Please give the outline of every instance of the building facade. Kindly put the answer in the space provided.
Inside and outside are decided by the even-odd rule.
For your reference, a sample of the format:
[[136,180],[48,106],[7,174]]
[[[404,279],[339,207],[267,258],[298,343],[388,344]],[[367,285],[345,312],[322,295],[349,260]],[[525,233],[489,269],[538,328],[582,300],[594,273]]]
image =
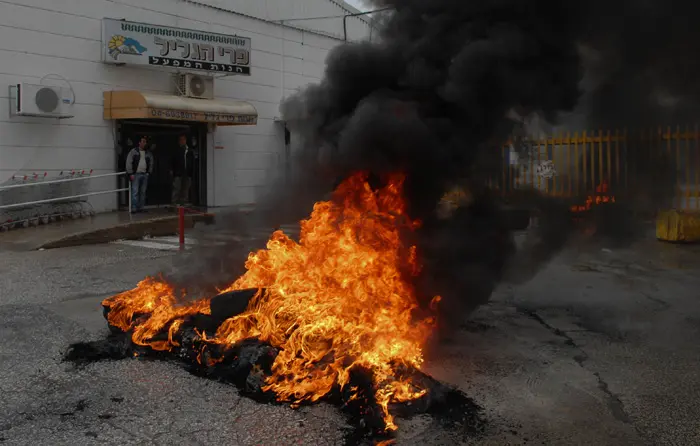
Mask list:
[[[270,179],[270,172],[285,162],[290,142],[278,110],[282,100],[305,85],[321,81],[325,58],[331,49],[342,42],[369,38],[372,30],[369,20],[343,1],[323,0],[51,0],[8,0],[0,4],[0,94],[10,106],[0,107],[0,184],[6,183],[12,176],[38,172],[51,178],[64,171],[83,170],[97,174],[124,171],[126,153],[145,134],[149,139],[156,163],[146,204],[159,205],[169,203],[169,157],[179,135],[185,134],[198,155],[191,201],[201,205],[226,206],[252,203]],[[70,94],[64,102],[72,117],[63,119],[17,115],[18,83],[57,87]],[[112,209],[125,198],[116,193],[91,199],[97,209]],[[207,90],[198,98],[187,97],[187,81]]]

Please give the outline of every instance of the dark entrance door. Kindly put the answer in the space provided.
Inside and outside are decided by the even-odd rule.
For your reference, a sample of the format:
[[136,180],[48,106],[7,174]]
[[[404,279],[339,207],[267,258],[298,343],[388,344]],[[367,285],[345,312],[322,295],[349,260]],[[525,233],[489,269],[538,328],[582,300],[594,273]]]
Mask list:
[[[190,201],[194,207],[206,204],[206,150],[199,150],[206,147],[206,125],[198,123],[165,123],[157,121],[120,121],[118,125],[119,147],[117,155],[119,170],[125,170],[125,163],[129,150],[134,147],[141,136],[147,136],[149,149],[153,152],[154,164],[153,172],[149,179],[146,197],[146,206],[153,207],[169,206],[171,202],[172,188],[172,180],[171,169],[174,155],[178,146],[178,139],[181,134],[186,135],[190,146],[198,155],[196,162],[195,171],[190,192]],[[121,193],[119,197],[119,205],[123,208],[128,207],[128,197],[126,193]],[[123,183],[120,187],[126,187],[126,179],[122,179]]]

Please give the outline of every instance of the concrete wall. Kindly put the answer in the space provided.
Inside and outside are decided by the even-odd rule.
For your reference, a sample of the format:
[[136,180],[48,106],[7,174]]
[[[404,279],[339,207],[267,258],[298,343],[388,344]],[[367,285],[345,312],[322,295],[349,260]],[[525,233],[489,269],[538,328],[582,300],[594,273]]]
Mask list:
[[[38,171],[54,175],[66,169],[94,169],[95,173],[113,172],[123,166],[116,166],[114,123],[102,119],[102,92],[117,89],[136,89],[154,92],[172,93],[171,72],[155,68],[105,65],[101,61],[101,19],[107,17],[250,37],[252,41],[251,75],[216,79],[215,97],[247,100],[257,108],[259,115],[258,125],[253,127],[219,128],[209,139],[209,204],[221,206],[255,202],[256,192],[268,179],[268,170],[284,160],[284,139],[281,125],[275,122],[281,100],[304,85],[319,81],[323,74],[325,58],[332,47],[341,43],[340,39],[262,20],[268,19],[342,14],[348,7],[330,0],[277,1],[203,0],[196,2],[177,0],[11,0],[0,2],[0,98],[6,105],[0,107],[0,184],[16,173]],[[41,78],[52,73],[69,81],[76,94],[75,118],[60,121],[9,116],[8,86],[21,82],[39,83]],[[338,19],[307,21],[301,25],[339,36],[342,29],[331,32]],[[352,39],[362,38],[370,32],[365,21],[350,18]],[[101,208],[114,206],[112,197],[97,203]],[[47,78],[45,84],[66,85],[62,80]],[[204,5],[216,3],[225,10]],[[240,7],[242,14],[231,12]],[[223,146],[222,150],[215,150],[214,145]]]

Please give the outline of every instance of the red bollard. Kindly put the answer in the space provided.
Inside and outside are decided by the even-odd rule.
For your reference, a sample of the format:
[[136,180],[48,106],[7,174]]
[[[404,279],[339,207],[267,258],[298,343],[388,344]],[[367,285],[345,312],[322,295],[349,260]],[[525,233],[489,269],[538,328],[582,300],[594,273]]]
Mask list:
[[179,246],[180,250],[184,250],[185,246],[185,208],[181,206],[178,207],[179,230]]

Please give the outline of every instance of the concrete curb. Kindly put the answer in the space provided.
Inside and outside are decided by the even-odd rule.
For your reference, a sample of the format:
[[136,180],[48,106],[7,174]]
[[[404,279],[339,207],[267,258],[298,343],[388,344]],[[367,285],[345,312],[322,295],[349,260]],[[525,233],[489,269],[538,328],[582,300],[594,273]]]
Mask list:
[[[154,237],[176,235],[178,232],[178,215],[161,217],[146,220],[131,222],[108,228],[87,231],[62,238],[58,240],[54,240],[37,247],[36,249],[52,249],[85,245],[100,244],[108,243],[118,240],[131,240],[140,239],[149,235]],[[196,222],[203,222],[206,224],[213,224],[215,215],[209,214],[204,215],[189,215],[185,216],[185,228],[189,229],[193,228]]]

